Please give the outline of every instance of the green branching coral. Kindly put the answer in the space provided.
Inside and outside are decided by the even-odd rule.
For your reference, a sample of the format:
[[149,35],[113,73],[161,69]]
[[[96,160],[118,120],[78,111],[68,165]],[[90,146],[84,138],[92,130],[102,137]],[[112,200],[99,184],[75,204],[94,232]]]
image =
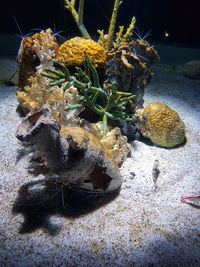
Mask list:
[[73,109],[85,107],[86,106],[100,116],[103,122],[103,134],[105,135],[108,130],[108,119],[119,120],[132,120],[133,115],[126,113],[126,107],[129,101],[135,97],[135,96],[130,93],[117,91],[115,83],[106,86],[108,87],[101,88],[97,71],[91,62],[89,56],[85,53],[85,70],[81,69],[83,68],[76,67],[76,71],[75,76],[71,75],[65,65],[60,65],[60,70],[56,70],[51,68],[46,69],[46,71],[40,74],[47,77],[51,80],[49,84],[51,86],[60,85],[64,84],[63,89],[64,91],[73,85],[78,89],[80,94],[84,96],[84,99],[79,104],[73,105],[67,108],[66,111]]

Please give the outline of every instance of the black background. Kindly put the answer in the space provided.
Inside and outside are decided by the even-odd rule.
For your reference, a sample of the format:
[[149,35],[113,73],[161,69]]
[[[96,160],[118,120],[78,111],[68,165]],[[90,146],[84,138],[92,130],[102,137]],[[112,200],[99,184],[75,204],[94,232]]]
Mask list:
[[[152,30],[151,36],[146,40],[178,46],[184,46],[200,48],[200,13],[197,0],[184,1],[176,0],[123,0],[123,3],[119,10],[119,14],[117,24],[128,26],[132,17],[135,16],[137,20],[137,26],[144,34],[150,30]],[[55,31],[65,30],[61,34],[65,36],[72,36],[79,35],[79,32],[70,13],[64,9],[64,0],[1,0],[0,10],[0,33],[9,34],[21,34],[14,19],[15,16],[23,34],[24,35],[36,28],[43,29],[50,27]],[[94,36],[97,29],[103,29],[107,32],[108,27],[114,0],[85,0],[84,23],[90,34]],[[168,37],[165,36],[165,32],[169,33]]]

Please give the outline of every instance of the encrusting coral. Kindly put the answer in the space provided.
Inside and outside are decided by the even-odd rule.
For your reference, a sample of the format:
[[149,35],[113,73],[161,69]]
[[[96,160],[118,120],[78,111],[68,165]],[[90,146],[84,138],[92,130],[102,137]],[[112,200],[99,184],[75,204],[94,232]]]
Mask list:
[[129,154],[130,150],[130,146],[127,142],[127,137],[122,135],[120,129],[117,127],[115,127],[115,128],[111,130],[105,135],[100,139],[100,143],[109,150],[116,162],[120,165],[127,159],[127,155]]
[[158,102],[154,102],[149,105],[143,109],[137,109],[136,114],[138,120],[136,124],[138,128],[144,136],[149,138],[153,143],[159,146],[166,147],[170,148],[183,143],[185,139],[185,126],[178,113],[172,109],[167,105],[163,103]]

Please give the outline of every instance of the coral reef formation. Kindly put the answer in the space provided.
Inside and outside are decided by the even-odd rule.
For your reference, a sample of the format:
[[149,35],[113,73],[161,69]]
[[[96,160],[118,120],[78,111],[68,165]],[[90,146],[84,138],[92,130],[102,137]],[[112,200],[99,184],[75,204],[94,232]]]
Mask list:
[[87,54],[85,54],[85,65],[86,69],[85,73],[80,67],[75,69],[79,72],[74,74],[76,76],[71,76],[68,69],[62,65],[62,71],[58,72],[52,69],[46,69],[46,72],[42,73],[43,76],[47,77],[52,80],[49,85],[65,84],[64,90],[72,85],[77,87],[80,93],[84,98],[80,103],[80,104],[68,107],[66,110],[67,111],[74,109],[86,107],[90,110],[99,115],[101,120],[103,121],[103,133],[106,134],[108,130],[108,126],[107,119],[118,120],[132,120],[132,114],[128,114],[125,110],[129,101],[135,97],[131,93],[118,91],[117,92],[115,83],[105,87],[101,88],[99,80],[98,74],[95,68],[92,64]]
[[153,143],[159,146],[164,147],[170,148],[183,143],[185,139],[185,126],[178,113],[172,109],[167,105],[163,103],[158,102],[154,102],[149,105],[143,109],[138,109],[136,112],[137,120],[138,120],[136,124],[138,128],[144,136],[149,138]]
[[17,97],[20,107],[26,115],[17,130],[16,136],[19,140],[34,145],[42,158],[51,178],[69,188],[79,188],[91,191],[111,192],[120,188],[122,182],[119,169],[130,153],[130,146],[128,142],[138,138],[138,128],[144,136],[149,137],[155,144],[166,147],[172,147],[183,142],[184,138],[184,125],[177,113],[164,104],[160,103],[154,103],[145,109],[141,109],[143,105],[144,88],[150,82],[152,75],[150,67],[160,59],[157,52],[145,39],[135,40],[133,36],[136,20],[133,16],[129,27],[120,26],[118,31],[115,35],[115,29],[118,10],[123,1],[115,0],[111,19],[108,34],[104,34],[103,30],[97,32],[100,34],[98,43],[92,40],[83,23],[83,16],[84,0],[80,0],[78,12],[76,8],[76,0],[65,0],[65,8],[69,10],[74,18],[83,37],[76,37],[68,40],[59,46],[51,30],[42,31],[30,37],[24,38],[18,56],[20,64],[19,79],[19,87],[17,91]]

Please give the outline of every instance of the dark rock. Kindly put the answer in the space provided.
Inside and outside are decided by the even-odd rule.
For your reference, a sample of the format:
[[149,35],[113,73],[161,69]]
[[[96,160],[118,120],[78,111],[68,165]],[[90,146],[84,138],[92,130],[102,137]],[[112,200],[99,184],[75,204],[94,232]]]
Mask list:
[[183,75],[189,78],[194,79],[200,79],[200,60],[192,60],[194,61],[190,61],[185,64],[183,70]]

